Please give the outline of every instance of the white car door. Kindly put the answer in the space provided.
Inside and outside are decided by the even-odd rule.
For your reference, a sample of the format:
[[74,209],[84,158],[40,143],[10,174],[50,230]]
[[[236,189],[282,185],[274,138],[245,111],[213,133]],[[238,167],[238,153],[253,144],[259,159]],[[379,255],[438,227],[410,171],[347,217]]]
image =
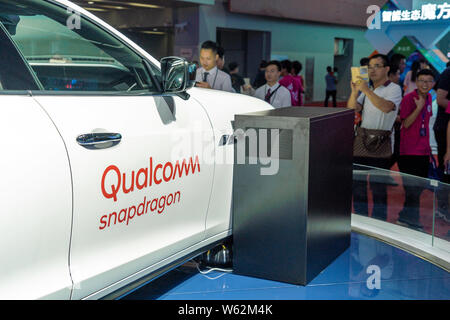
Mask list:
[[72,283],[69,271],[69,250],[72,215],[72,194],[69,162],[63,141],[56,128],[46,113],[30,95],[28,90],[39,88],[28,68],[9,38],[0,17],[0,133],[2,137],[0,141],[0,166],[1,170],[0,187],[0,299],[70,299]]
[[213,164],[200,164],[199,155],[192,147],[179,156],[175,150],[182,141],[179,134],[191,135],[195,129],[201,133],[204,140],[213,140],[213,131],[205,111],[192,99],[186,101],[177,97],[158,97],[158,83],[150,75],[158,72],[156,67],[146,62],[123,42],[91,21],[81,16],[79,28],[70,28],[64,23],[70,18],[71,10],[43,1],[17,1],[19,18],[11,36],[39,79],[45,90],[33,92],[33,96],[54,122],[64,140],[70,161],[73,187],[73,223],[70,254],[70,269],[74,284],[72,299],[84,298],[197,243],[204,239],[205,221],[213,177]]

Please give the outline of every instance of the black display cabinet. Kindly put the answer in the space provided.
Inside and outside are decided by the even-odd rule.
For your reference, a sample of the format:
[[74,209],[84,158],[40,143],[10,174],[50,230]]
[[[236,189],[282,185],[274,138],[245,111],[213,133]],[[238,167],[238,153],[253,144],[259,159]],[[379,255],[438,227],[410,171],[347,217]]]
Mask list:
[[235,274],[251,276],[295,284],[306,285],[350,246],[351,228],[352,170],[353,131],[354,111],[342,108],[302,107],[290,107],[240,115],[236,115],[234,125],[236,134],[233,191],[233,269]]

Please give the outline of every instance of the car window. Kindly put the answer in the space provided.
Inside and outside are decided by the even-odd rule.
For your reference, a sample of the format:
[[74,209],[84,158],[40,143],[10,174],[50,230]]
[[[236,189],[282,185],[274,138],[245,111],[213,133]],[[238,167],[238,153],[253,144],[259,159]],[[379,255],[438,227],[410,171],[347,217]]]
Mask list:
[[51,3],[40,0],[5,0],[0,3],[0,21],[9,34],[36,75],[45,90],[56,91],[82,92],[87,91],[120,92],[157,91],[157,86],[143,60],[140,56],[112,35],[78,13]]
[[38,90],[39,86],[33,76],[32,72],[28,67],[18,51],[7,34],[7,32],[0,24],[0,91],[10,91]]

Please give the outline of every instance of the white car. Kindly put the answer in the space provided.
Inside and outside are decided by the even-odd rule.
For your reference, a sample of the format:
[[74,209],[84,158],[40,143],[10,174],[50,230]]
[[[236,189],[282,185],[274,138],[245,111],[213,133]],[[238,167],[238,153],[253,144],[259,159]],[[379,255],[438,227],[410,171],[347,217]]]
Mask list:
[[[232,123],[235,114],[271,109],[270,105],[260,100],[242,95],[192,87],[190,65],[182,59],[168,58],[160,63],[138,46],[90,13],[65,0],[0,0],[0,131],[3,138],[0,143],[0,257],[0,299],[95,299],[104,297],[144,277],[160,272],[231,235],[231,205],[233,165],[222,159],[233,159],[233,145],[227,138],[233,134]],[[202,148],[186,147],[187,142],[202,142]]]

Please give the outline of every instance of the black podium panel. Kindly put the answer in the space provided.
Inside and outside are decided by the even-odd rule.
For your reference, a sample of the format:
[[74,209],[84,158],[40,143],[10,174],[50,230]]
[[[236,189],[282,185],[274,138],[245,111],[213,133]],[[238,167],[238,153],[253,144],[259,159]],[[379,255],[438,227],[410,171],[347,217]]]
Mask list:
[[354,111],[341,108],[301,107],[291,107],[235,116],[235,129],[236,135],[233,192],[233,270],[238,274],[297,284],[306,285],[344,251],[350,246],[351,220],[353,131]]

